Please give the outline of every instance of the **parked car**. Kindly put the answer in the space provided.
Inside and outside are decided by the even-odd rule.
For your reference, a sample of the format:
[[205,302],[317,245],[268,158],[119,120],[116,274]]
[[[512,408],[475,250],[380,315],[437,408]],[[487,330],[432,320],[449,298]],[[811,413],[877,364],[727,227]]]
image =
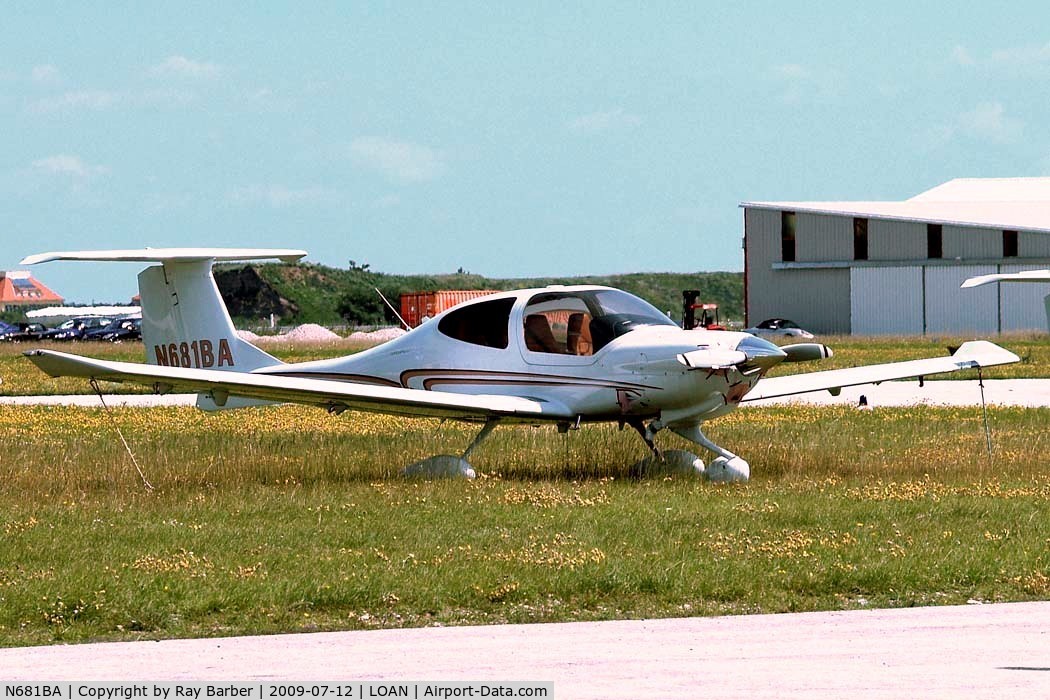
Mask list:
[[44,332],[48,330],[42,323],[18,323],[14,324],[0,323],[0,341],[13,342],[20,342],[38,340]]
[[774,318],[765,320],[753,327],[745,329],[744,332],[759,336],[771,336],[810,339],[814,338],[813,334],[801,328],[794,322],[787,319]]
[[111,320],[108,324],[97,327],[85,329],[83,333],[83,340],[109,340],[108,336],[123,330],[132,323],[135,319],[127,317],[122,317]]
[[63,341],[79,340],[83,338],[85,331],[107,325],[113,320],[108,317],[95,317],[75,317],[64,322],[57,327],[44,333],[40,336],[40,340]]
[[115,329],[111,330],[101,336],[101,339],[110,342],[119,342],[133,340],[141,340],[142,336],[141,330],[142,318],[126,318],[120,319],[119,326]]

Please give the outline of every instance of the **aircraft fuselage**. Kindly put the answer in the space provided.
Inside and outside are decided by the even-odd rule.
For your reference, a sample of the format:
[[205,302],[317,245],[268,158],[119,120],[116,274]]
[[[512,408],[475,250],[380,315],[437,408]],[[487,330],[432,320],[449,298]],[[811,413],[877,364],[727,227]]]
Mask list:
[[[537,295],[550,294],[550,289],[526,290],[477,299],[471,304],[514,300],[506,321],[506,346],[493,347],[452,337],[442,317],[467,305],[460,306],[425,323],[399,338],[361,353],[340,358],[262,369],[260,373],[311,377],[455,393],[523,396],[548,402],[566,420],[592,421],[658,417],[663,413],[692,421],[711,419],[731,411],[758,380],[762,372],[744,374],[736,368],[698,369],[688,367],[675,357],[704,348],[735,352],[742,342],[768,345],[774,355],[775,347],[748,334],[723,331],[684,330],[668,322],[640,325],[612,339],[591,354],[570,354],[558,345],[556,353],[527,341],[526,308]],[[605,288],[567,287],[557,291],[567,295]]]

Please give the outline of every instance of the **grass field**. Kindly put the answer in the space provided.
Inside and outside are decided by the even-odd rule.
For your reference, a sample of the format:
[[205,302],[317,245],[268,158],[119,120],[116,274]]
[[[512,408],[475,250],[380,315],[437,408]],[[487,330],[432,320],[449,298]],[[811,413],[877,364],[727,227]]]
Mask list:
[[[991,409],[995,456],[986,455],[980,410],[925,407],[858,412],[842,408],[746,408],[709,425],[709,436],[749,459],[754,477],[747,485],[713,485],[686,478],[634,478],[631,465],[646,453],[636,435],[604,426],[561,435],[550,429],[501,427],[473,456],[477,481],[410,482],[396,476],[400,466],[431,454],[461,451],[476,427],[348,413],[336,418],[316,409],[287,406],[211,415],[186,408],[100,409],[0,406],[0,645],[389,627],[658,617],[1039,599],[1050,597],[1050,432],[1050,410]],[[117,428],[125,435],[151,488],[147,488],[121,443]],[[677,437],[660,435],[664,447],[685,447]]]

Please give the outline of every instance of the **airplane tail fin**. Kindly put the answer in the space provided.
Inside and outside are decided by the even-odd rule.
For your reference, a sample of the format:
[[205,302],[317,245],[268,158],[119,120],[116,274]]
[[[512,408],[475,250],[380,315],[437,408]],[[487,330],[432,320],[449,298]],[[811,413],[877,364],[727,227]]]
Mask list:
[[148,363],[157,365],[245,372],[280,363],[277,359],[238,336],[211,272],[211,260],[186,262],[166,262],[162,265],[146,267],[138,276],[143,318],[142,332]]
[[[145,268],[138,276],[143,318],[142,329],[147,363],[157,365],[245,372],[282,363],[278,359],[239,337],[216,285],[211,268],[216,261],[246,260],[275,258],[293,262],[304,256],[306,251],[261,249],[176,248],[48,253],[26,257],[22,264],[31,264],[53,260],[135,261],[162,263]],[[197,401],[202,408],[215,408],[206,401]]]

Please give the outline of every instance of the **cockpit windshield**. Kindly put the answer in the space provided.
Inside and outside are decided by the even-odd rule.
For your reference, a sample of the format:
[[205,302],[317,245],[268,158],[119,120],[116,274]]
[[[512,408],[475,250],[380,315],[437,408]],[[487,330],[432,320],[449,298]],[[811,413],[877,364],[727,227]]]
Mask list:
[[524,313],[524,331],[526,348],[531,351],[557,354],[580,355],[592,355],[616,337],[642,326],[676,324],[650,304],[628,293],[613,289],[544,292],[531,297]]

